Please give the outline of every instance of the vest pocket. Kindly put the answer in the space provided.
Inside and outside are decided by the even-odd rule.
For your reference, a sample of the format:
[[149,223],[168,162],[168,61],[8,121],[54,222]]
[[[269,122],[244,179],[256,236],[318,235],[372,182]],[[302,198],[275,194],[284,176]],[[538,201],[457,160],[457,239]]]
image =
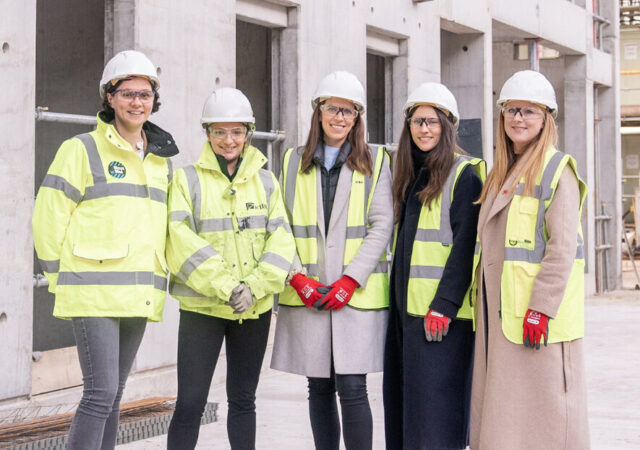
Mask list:
[[513,261],[513,271],[514,281],[513,285],[514,291],[514,299],[515,307],[514,312],[516,317],[524,317],[528,308],[534,281],[538,271],[529,263],[517,261]]
[[515,203],[517,200],[517,205],[512,205],[517,213],[517,217],[509,218],[508,223],[506,237],[508,246],[528,249],[533,250],[535,246],[535,235],[537,223],[538,209],[539,202],[536,198],[518,196],[513,199]]

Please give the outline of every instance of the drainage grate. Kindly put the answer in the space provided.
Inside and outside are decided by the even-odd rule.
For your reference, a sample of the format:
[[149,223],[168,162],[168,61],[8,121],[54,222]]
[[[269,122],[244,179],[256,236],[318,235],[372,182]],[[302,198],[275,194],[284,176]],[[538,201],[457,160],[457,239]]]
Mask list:
[[[129,443],[138,440],[149,438],[167,433],[175,405],[175,401],[152,399],[121,406],[121,418],[118,431],[117,445]],[[26,424],[0,427],[0,449],[21,450],[65,450],[68,430],[72,417],[69,413],[62,418],[58,417],[50,418],[55,422],[65,421],[64,424],[53,429],[45,424],[46,419],[39,419],[32,425]],[[201,425],[217,421],[217,403],[207,403],[201,421]],[[15,428],[20,428],[19,432],[14,431]]]

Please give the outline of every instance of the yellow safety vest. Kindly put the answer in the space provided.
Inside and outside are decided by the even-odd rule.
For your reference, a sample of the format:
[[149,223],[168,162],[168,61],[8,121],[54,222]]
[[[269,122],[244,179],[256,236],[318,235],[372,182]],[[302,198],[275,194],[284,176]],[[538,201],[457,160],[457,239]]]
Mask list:
[[148,152],[143,162],[131,147],[117,132],[114,126],[105,122],[98,116],[98,123],[95,131],[67,140],[61,145],[37,195],[33,219],[34,241],[39,261],[49,282],[49,289],[56,297],[53,315],[60,318],[84,316],[111,317],[145,317],[155,321],[161,320],[166,294],[166,275],[165,244],[167,224],[167,187],[172,175],[170,159]]
[[[459,176],[467,166],[471,165],[482,181],[486,180],[486,164],[484,160],[456,154],[456,160],[451,170],[439,196],[431,202],[430,208],[426,205],[422,205],[416,233],[413,244],[407,292],[407,313],[416,316],[424,316],[428,312],[429,306],[437,291],[444,269],[452,248],[453,236],[450,221],[450,209],[454,196],[454,190]],[[475,273],[479,260],[479,245],[477,242],[474,256],[472,281],[457,315],[460,319],[473,319],[471,288],[474,284]]]
[[[524,178],[518,185],[514,196],[509,207],[505,237],[505,257],[501,281],[501,312],[503,333],[508,340],[517,344],[522,344],[522,330],[523,318],[527,311],[535,279],[541,268],[541,263],[544,256],[548,237],[545,221],[545,213],[554,198],[555,191],[562,172],[567,165],[572,168],[579,182],[580,198],[580,216],[587,191],[587,186],[579,176],[575,159],[569,155],[558,151],[554,148],[549,148],[546,153],[543,167],[537,178],[534,197],[523,196]],[[576,254],[572,269],[560,307],[555,318],[549,321],[549,342],[554,343],[574,340],[584,336],[584,252],[582,228],[579,222],[577,233]]]
[[[301,158],[303,147],[287,149],[283,161],[283,180],[285,180],[284,195],[300,260],[311,278],[318,279],[318,247],[317,234],[319,225],[317,219],[316,168],[312,168],[307,174],[300,171]],[[352,176],[347,217],[347,226],[343,265],[343,271],[356,255],[366,235],[368,226],[368,212],[383,164],[389,164],[389,156],[383,146],[371,150],[374,163],[372,178],[357,171],[352,172]],[[388,264],[384,251],[376,267],[369,277],[365,288],[358,287],[347,306],[359,309],[370,310],[387,308],[389,303],[389,293]],[[304,306],[294,289],[288,285],[279,297],[279,304],[290,306]]]
[[[288,222],[278,182],[270,171],[261,168],[268,160],[256,147],[248,146],[243,151],[242,160],[232,181],[223,174],[209,142],[205,142],[199,159],[196,164],[176,171],[169,193],[169,234],[167,240],[167,258],[172,275],[169,292],[180,301],[180,309],[231,320],[255,319],[273,306],[273,295],[282,290],[295,253],[295,245]],[[227,304],[232,290],[242,282],[248,286],[254,297],[253,307],[241,314],[234,314],[234,310]]]

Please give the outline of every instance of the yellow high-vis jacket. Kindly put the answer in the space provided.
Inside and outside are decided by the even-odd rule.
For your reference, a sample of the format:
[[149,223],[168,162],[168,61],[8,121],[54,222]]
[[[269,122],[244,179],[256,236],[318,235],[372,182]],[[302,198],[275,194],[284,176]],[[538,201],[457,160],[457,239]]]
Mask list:
[[[282,291],[295,253],[295,244],[283,203],[280,187],[275,177],[270,171],[261,169],[268,159],[257,149],[248,145],[244,150],[235,176],[231,182],[223,173],[209,142],[205,142],[199,159],[196,164],[176,171],[169,193],[169,234],[167,242],[167,259],[171,273],[170,294],[180,300],[180,309],[232,320],[253,319],[272,308],[274,295]],[[233,289],[243,282],[248,286],[254,296],[254,304],[248,311],[237,315],[227,303]]]
[[34,243],[39,261],[49,282],[49,291],[55,294],[54,316],[61,318],[82,317],[144,317],[154,321],[161,320],[166,295],[167,269],[165,250],[167,223],[167,190],[172,174],[169,157],[179,153],[171,135],[147,121],[143,127],[147,137],[147,153],[143,161],[112,125],[104,121],[99,113],[96,131],[68,139],[61,145],[37,195],[33,218]]

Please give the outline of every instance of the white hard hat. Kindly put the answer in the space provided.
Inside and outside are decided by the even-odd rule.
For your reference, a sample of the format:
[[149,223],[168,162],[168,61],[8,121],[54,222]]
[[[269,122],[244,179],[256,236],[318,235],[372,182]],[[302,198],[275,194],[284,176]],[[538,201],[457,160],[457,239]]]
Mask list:
[[440,83],[432,82],[427,82],[422,84],[412,91],[407,101],[402,109],[406,118],[412,108],[417,105],[429,105],[437,108],[450,117],[456,129],[457,129],[459,121],[459,114],[456,100],[454,96],[447,87]]
[[118,53],[108,61],[104,68],[99,88],[101,98],[105,99],[105,87],[111,81],[113,85],[118,80],[132,76],[140,76],[148,78],[152,84],[154,89],[159,88],[159,81],[156,68],[152,62],[141,52],[133,50],[127,50]]
[[251,105],[248,99],[240,90],[229,87],[225,87],[216,90],[208,97],[204,105],[201,120],[201,124],[232,122],[239,122],[247,124],[252,124],[249,128],[254,129],[255,119]]
[[540,104],[546,106],[554,117],[556,117],[558,108],[554,88],[546,77],[542,74],[538,72],[530,70],[524,70],[515,73],[505,82],[501,90],[497,104],[500,108],[507,102],[513,100],[520,100]]
[[366,108],[364,89],[362,85],[355,75],[349,72],[343,71],[336,71],[329,74],[322,79],[317,88],[312,101],[312,108],[315,109],[318,104],[332,97],[342,98],[350,101],[354,103],[358,111],[362,114]]

